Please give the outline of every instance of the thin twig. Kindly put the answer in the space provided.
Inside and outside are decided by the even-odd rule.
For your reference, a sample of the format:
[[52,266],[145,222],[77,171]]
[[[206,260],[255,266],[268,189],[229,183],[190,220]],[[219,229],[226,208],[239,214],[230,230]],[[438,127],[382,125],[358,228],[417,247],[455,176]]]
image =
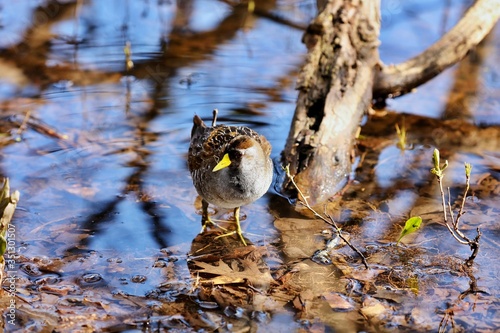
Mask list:
[[463,196],[461,205],[456,219],[456,226],[458,226],[460,219],[464,213],[464,207],[466,202],[467,194],[470,188],[470,175],[466,173],[466,188],[465,188]]
[[19,137],[26,128],[29,120],[31,115],[31,110],[28,109],[24,118],[21,124],[18,129],[16,134],[17,134]]
[[[453,228],[455,229],[456,226],[454,222],[455,220],[454,214],[452,209],[451,200],[451,194],[449,186],[447,189],[448,195],[448,206],[450,217],[452,224]],[[444,221],[447,223],[448,223],[448,221]]]
[[438,176],[437,175],[437,179],[439,184],[441,195],[443,208],[444,218],[445,223],[447,224],[447,215],[446,204],[445,195],[443,190],[442,181],[442,177]]
[[445,199],[444,192],[442,189],[442,179],[443,178],[439,177],[438,178],[439,185],[441,189],[445,218],[445,224],[448,229],[452,235],[456,240],[462,244],[466,245],[470,243],[462,239],[455,233],[455,229],[451,227],[453,226],[454,228],[454,217],[450,200],[451,196],[449,188],[448,189],[448,207],[450,212],[450,216],[452,223],[452,225],[449,224],[446,218],[446,204]]
[[454,231],[451,226],[447,223],[446,222],[446,226],[452,235],[456,240],[462,244],[466,245],[470,243],[466,241],[459,238],[454,232]]
[[359,249],[358,249],[350,243],[350,241],[343,236],[340,228],[337,227],[335,222],[332,216],[326,213],[326,205],[324,214],[330,219],[332,223],[335,227],[338,235],[348,246],[360,256],[364,265],[366,269],[369,269],[368,263],[367,263],[366,259]]
[[[459,216],[464,213],[463,212],[463,207],[465,204],[465,200],[463,200],[458,214],[456,218],[455,218],[452,210],[450,189],[448,186],[448,204],[450,212],[451,222],[453,227],[453,231],[463,240],[462,244],[468,244],[471,242],[469,238],[459,230],[458,224],[459,222]],[[467,189],[464,195],[465,197],[467,194]],[[448,222],[445,223],[448,225]]]
[[442,181],[444,174],[443,172],[449,164],[446,160],[444,166],[441,166],[440,161],[440,154],[438,149],[435,149],[433,155],[433,161],[434,167],[430,172],[436,175],[441,193],[442,205],[443,205],[444,221],[446,226],[451,234],[460,244],[469,245],[472,252],[471,256],[466,260],[465,264],[470,267],[477,255],[479,250],[479,241],[482,234],[479,228],[477,228],[477,235],[473,240],[469,239],[459,228],[460,219],[464,213],[464,207],[466,202],[467,194],[470,188],[470,176],[472,167],[469,163],[465,163],[466,186],[456,219],[454,216],[451,203],[451,194],[448,186],[448,207],[451,220],[448,224],[446,209],[446,204]]
[[[315,211],[309,204],[306,197],[304,195],[296,183],[295,184],[294,177],[290,175],[289,166],[286,166],[285,169],[287,177],[288,177],[300,196],[298,201],[309,210],[317,217],[322,220],[326,223],[334,227],[338,230],[337,226],[329,221],[324,217]],[[302,199],[300,199],[301,196]]]
[[466,264],[468,267],[472,266],[474,260],[477,256],[479,249],[479,241],[482,235],[481,231],[480,230],[478,226],[476,230],[477,232],[477,234],[473,241],[469,243],[470,249],[471,247],[472,252],[471,256],[467,259]]
[[354,251],[360,256],[364,265],[366,269],[370,269],[366,260],[366,259],[359,249],[358,249],[347,240],[342,234],[341,229],[337,225],[333,218],[328,214],[326,212],[326,205],[325,208],[325,213],[324,211],[325,217],[315,211],[310,205],[300,189],[296,183],[295,184],[294,178],[290,173],[288,164],[284,169],[288,178],[289,178],[291,182],[299,194],[299,202],[304,206],[310,211],[317,217],[329,225],[334,227],[335,231],[340,238]]

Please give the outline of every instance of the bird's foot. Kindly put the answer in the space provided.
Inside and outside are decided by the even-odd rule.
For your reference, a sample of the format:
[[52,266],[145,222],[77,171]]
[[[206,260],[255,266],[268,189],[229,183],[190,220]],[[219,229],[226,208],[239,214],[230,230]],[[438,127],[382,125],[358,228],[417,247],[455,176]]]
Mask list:
[[209,217],[207,217],[202,219],[202,228],[200,232],[200,234],[204,232],[205,232],[206,228],[207,230],[207,225],[213,226],[222,229],[223,231],[227,231],[227,229],[221,226],[215,222]]
[[235,234],[239,234],[238,235],[240,239],[244,245],[245,246],[247,246],[247,244],[241,232],[241,231],[236,230],[218,236],[213,239],[218,239],[224,237],[230,236]]

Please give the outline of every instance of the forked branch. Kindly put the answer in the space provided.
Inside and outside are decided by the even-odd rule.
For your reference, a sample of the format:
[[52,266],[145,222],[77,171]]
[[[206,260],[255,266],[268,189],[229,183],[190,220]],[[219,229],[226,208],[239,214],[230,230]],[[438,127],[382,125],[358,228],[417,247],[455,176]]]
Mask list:
[[[470,187],[470,176],[472,167],[469,163],[465,163],[466,185],[459,211],[456,217],[454,216],[451,201],[450,189],[448,187],[448,201],[446,204],[443,184],[444,171],[448,165],[448,161],[445,161],[444,165],[441,167],[440,158],[440,154],[438,149],[434,150],[433,158],[434,168],[430,171],[436,176],[440,189],[443,208],[444,222],[449,231],[458,242],[465,245],[469,245],[472,252],[471,256],[466,261],[466,266],[472,266],[473,262],[476,257],[479,250],[479,241],[482,234],[479,228],[477,228],[477,234],[475,238],[471,240],[460,230],[459,225],[460,219],[464,213],[464,208],[468,191]],[[451,221],[448,220],[447,209],[449,210],[450,219]]]

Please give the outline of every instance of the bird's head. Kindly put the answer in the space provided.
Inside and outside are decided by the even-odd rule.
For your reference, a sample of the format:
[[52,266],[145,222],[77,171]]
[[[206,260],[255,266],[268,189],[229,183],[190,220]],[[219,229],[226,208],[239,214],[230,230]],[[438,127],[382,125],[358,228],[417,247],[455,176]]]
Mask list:
[[227,145],[222,158],[212,170],[214,173],[228,167],[235,169],[242,167],[247,167],[258,164],[261,161],[266,162],[266,157],[263,152],[261,145],[253,138],[245,135],[241,135],[236,137]]

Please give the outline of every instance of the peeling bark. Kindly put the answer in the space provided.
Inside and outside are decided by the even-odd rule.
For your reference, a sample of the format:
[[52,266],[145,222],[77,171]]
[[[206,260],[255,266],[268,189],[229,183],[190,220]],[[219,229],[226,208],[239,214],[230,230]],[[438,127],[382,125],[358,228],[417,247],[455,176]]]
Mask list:
[[[380,1],[336,0],[328,2],[323,10],[309,26],[303,38],[308,50],[308,57],[300,74],[297,87],[299,94],[294,116],[282,159],[284,165],[290,165],[290,173],[295,176],[295,181],[312,204],[324,201],[336,193],[344,184],[351,170],[351,152],[353,148],[356,132],[362,117],[371,104],[374,70],[379,61],[378,50],[378,35],[380,30],[379,9]],[[290,191],[288,182],[283,187]]]

